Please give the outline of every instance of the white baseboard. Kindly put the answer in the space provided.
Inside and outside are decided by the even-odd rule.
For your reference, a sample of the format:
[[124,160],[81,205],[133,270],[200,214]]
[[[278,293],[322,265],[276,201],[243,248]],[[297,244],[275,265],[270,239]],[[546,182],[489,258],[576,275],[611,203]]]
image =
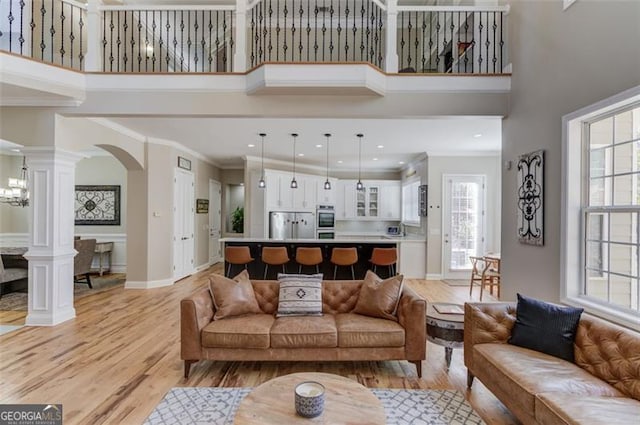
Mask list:
[[197,273],[206,269],[210,267],[214,264],[210,262],[207,262],[201,265],[196,267],[194,273]]
[[425,277],[426,280],[442,280],[443,278],[442,274],[431,274],[427,273]]
[[173,285],[174,281],[172,278],[164,279],[152,281],[125,281],[125,289],[149,289],[169,286]]
[[127,271],[126,265],[112,265],[111,268],[110,272],[113,273],[126,273],[126,269]]

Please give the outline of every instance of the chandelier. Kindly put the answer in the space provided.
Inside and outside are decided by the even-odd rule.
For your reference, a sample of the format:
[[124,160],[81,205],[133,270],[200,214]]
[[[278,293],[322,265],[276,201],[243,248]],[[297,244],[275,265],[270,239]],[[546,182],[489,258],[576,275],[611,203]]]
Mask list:
[[8,178],[8,184],[9,188],[0,188],[0,202],[14,206],[18,206],[25,207],[29,205],[28,175],[28,171],[25,157],[23,157],[23,161],[20,178]]

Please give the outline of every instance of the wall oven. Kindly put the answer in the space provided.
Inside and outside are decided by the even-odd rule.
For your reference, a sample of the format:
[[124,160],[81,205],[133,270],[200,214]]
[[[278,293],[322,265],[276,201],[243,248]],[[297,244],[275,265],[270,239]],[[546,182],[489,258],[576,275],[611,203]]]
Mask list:
[[333,230],[327,231],[323,231],[319,230],[321,231],[317,231],[317,239],[335,239],[335,233]]
[[316,211],[317,223],[316,227],[318,231],[323,230],[333,230],[335,227],[335,211],[333,205],[318,205]]

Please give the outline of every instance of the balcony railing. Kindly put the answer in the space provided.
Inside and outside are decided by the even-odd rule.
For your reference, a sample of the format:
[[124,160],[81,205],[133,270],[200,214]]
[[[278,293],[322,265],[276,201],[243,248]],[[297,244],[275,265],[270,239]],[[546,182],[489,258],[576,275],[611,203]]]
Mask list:
[[73,0],[0,0],[0,49],[69,68],[98,72],[156,73],[179,72],[204,73],[243,72],[265,63],[367,63],[391,73],[502,74],[508,62],[506,56],[506,17],[509,7],[451,7],[397,6],[397,0],[258,0],[247,4],[245,0],[236,0],[238,5],[208,6],[130,6],[86,5]]
[[15,53],[57,65],[82,71],[87,50],[87,31],[86,24],[87,20],[86,5],[72,0],[2,0],[0,4],[0,50]]

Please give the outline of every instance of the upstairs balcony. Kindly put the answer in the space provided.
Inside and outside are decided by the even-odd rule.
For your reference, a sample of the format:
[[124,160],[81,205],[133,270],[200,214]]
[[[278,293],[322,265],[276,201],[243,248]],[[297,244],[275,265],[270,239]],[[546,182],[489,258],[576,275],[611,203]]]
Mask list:
[[[0,2],[0,50],[7,52],[3,73],[14,63],[16,57],[23,57],[84,73],[121,74],[245,75],[247,93],[299,87],[326,89],[333,87],[383,95],[388,89],[408,87],[447,91],[457,86],[497,92],[509,90],[509,74],[506,33],[508,6],[480,7],[403,6],[392,0],[241,0],[229,5],[139,5],[117,6],[99,4],[92,0],[87,4],[72,0],[9,0]],[[392,78],[409,75],[437,78],[399,82]],[[454,84],[441,77],[465,76]]]

